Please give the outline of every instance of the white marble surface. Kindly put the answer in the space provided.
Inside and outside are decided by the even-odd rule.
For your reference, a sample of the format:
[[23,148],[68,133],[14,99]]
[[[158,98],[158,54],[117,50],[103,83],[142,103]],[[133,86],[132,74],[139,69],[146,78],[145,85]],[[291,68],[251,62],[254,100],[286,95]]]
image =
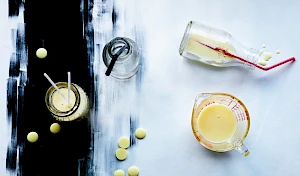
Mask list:
[[[237,68],[220,69],[212,68],[186,60],[178,55],[178,49],[183,33],[188,22],[193,20],[228,31],[238,40],[248,46],[260,49],[262,44],[267,44],[266,50],[275,53],[275,49],[281,49],[281,54],[274,57],[270,62],[274,63],[291,56],[300,57],[300,34],[299,11],[300,1],[294,0],[285,1],[281,0],[272,1],[263,0],[244,1],[232,0],[225,1],[211,0],[145,0],[138,2],[140,16],[137,17],[144,29],[145,72],[142,88],[142,100],[139,122],[141,126],[147,129],[147,136],[144,140],[140,141],[135,149],[135,165],[140,168],[141,176],[165,175],[169,176],[196,175],[216,176],[261,175],[300,175],[298,151],[300,144],[298,137],[300,133],[298,113],[300,115],[300,97],[298,93],[300,89],[300,67],[298,62],[267,72],[257,70],[252,72]],[[190,124],[191,112],[194,99],[197,94],[204,92],[225,92],[235,95],[243,101],[250,111],[251,125],[245,144],[252,153],[246,159],[233,150],[223,154],[211,152],[202,147],[193,136]],[[0,94],[0,138],[6,140],[6,80],[8,76],[8,66],[11,46],[9,27],[7,19],[7,3],[3,0],[0,3],[0,51],[1,55]],[[0,174],[5,175],[5,167],[6,143],[0,142]]]
[[[300,175],[299,167],[300,161],[297,155],[299,145],[298,134],[300,133],[298,113],[299,114],[300,67],[298,62],[267,72],[257,70],[251,73],[238,68],[220,69],[211,68],[191,62],[179,56],[178,49],[182,36],[188,21],[193,20],[222,29],[230,33],[238,40],[247,46],[260,49],[263,43],[267,45],[266,50],[273,52],[277,49],[281,49],[281,54],[275,56],[269,63],[274,63],[291,56],[299,58],[300,54],[299,48],[300,44],[300,26],[298,22],[300,1],[262,1],[258,0],[252,1],[245,1],[232,0],[228,1],[196,0],[183,1],[179,0],[167,1],[154,0],[140,2],[141,20],[145,29],[146,72],[143,87],[143,96],[142,115],[139,123],[148,130],[147,140],[141,141],[136,149],[137,164],[140,168],[142,176],[159,175],[204,175],[208,176],[235,175]],[[233,151],[223,154],[210,152],[197,143],[192,133],[190,122],[192,105],[196,94],[203,92],[226,92],[237,96],[244,102],[250,111],[251,125],[249,134],[245,141],[245,145],[250,149],[251,155],[246,158],[240,156],[238,152]]]

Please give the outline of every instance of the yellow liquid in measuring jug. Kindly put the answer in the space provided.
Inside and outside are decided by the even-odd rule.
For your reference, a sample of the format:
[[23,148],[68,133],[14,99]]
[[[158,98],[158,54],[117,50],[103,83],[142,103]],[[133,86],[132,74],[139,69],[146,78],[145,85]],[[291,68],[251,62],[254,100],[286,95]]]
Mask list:
[[190,36],[189,41],[186,48],[186,51],[196,55],[202,58],[207,60],[209,57],[209,60],[216,61],[216,62],[220,60],[221,59],[226,62],[227,61],[231,61],[233,58],[229,56],[221,55],[220,56],[220,52],[214,50],[206,46],[199,43],[200,42],[207,45],[215,48],[216,47],[223,47],[229,52],[233,54],[235,53],[235,49],[230,45],[224,41],[222,41],[214,40],[214,39],[192,33]]
[[237,126],[237,122],[234,114],[227,106],[219,104],[211,104],[204,108],[199,115],[198,120],[198,126],[199,130],[203,137],[212,142],[217,143],[223,142],[231,138],[235,132]]

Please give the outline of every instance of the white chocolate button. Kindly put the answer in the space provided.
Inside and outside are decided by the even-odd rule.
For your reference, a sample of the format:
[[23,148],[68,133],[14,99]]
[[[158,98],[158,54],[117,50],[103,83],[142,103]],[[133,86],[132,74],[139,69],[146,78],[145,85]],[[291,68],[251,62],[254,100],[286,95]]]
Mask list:
[[114,172],[114,176],[125,176],[125,172],[122,170],[117,170]]
[[259,60],[258,63],[260,65],[264,66],[268,63],[264,60]]
[[265,52],[264,55],[264,59],[265,61],[269,61],[272,57],[272,54],[268,52]]
[[118,143],[120,148],[128,149],[126,148],[128,148],[130,144],[130,140],[126,137],[123,137],[119,139]]
[[55,134],[59,132],[60,130],[60,125],[57,123],[53,123],[50,127],[50,131]]
[[35,132],[30,132],[29,134],[28,132],[27,139],[28,141],[32,143],[36,142],[38,139],[38,134]]
[[280,54],[280,50],[276,50],[276,54]]
[[125,149],[121,148],[120,148],[116,150],[116,156],[118,160],[122,161],[126,159],[127,155],[127,151]]
[[128,175],[131,176],[138,176],[139,175],[139,171],[138,167],[134,166],[131,166],[128,170]]
[[46,58],[47,54],[47,50],[44,48],[39,48],[36,52],[36,56],[41,59],[42,59]]
[[141,139],[145,138],[146,134],[146,130],[142,128],[138,128],[135,132],[135,136],[139,139]]

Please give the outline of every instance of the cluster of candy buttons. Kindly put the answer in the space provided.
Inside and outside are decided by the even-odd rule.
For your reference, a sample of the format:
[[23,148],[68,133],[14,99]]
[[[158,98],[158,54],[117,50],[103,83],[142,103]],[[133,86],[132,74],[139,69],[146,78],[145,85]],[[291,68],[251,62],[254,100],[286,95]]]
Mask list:
[[[127,153],[126,149],[130,146],[130,142],[129,138],[125,137],[121,137],[118,142],[118,144],[120,148],[116,150],[116,158],[121,161],[125,160],[127,157]],[[135,132],[135,134],[136,138],[141,139],[145,138],[146,134],[146,130],[142,128],[138,128]],[[128,168],[128,175],[131,176],[137,176],[139,175],[139,171],[138,167],[134,166],[130,166],[132,167]],[[114,176],[125,176],[125,172],[123,170],[119,169],[114,172]]]

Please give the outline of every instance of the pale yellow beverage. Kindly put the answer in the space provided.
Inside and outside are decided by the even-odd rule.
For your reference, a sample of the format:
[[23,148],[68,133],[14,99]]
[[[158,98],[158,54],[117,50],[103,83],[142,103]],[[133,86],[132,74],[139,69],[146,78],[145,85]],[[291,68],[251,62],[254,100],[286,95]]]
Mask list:
[[198,122],[198,127],[200,132],[203,137],[209,141],[216,143],[220,143],[226,141],[232,137],[236,130],[237,126],[237,122],[234,114],[227,106],[219,104],[211,104],[204,108],[199,115]]
[[54,118],[59,121],[69,121],[80,120],[86,117],[87,117],[89,110],[89,100],[87,95],[82,88],[75,84],[71,84],[70,88],[70,92],[69,103],[68,102],[68,83],[64,82],[58,82],[60,83],[56,83],[56,85],[59,89],[62,94],[62,95],[52,86],[50,87],[46,93],[45,100],[46,105],[48,109],[51,113]]
[[222,41],[206,37],[206,36],[199,35],[192,33],[191,32],[190,36],[186,49],[186,51],[193,54],[198,56],[202,58],[202,59],[209,60],[217,62],[221,60],[221,58],[223,62],[229,61],[228,62],[232,60],[232,57],[224,55],[221,55],[220,52],[214,50],[204,45],[212,46],[211,47],[215,48],[219,47],[220,48],[225,49],[229,52],[233,54],[235,53],[235,50],[232,45],[228,44],[227,41]]
[[[73,91],[70,91],[70,104],[60,95],[58,91],[54,92],[54,93],[52,97],[52,100],[54,107],[60,111],[65,112],[71,110],[75,104],[76,99],[75,95]],[[59,88],[60,91],[67,99],[68,95],[68,89],[66,88]]]

